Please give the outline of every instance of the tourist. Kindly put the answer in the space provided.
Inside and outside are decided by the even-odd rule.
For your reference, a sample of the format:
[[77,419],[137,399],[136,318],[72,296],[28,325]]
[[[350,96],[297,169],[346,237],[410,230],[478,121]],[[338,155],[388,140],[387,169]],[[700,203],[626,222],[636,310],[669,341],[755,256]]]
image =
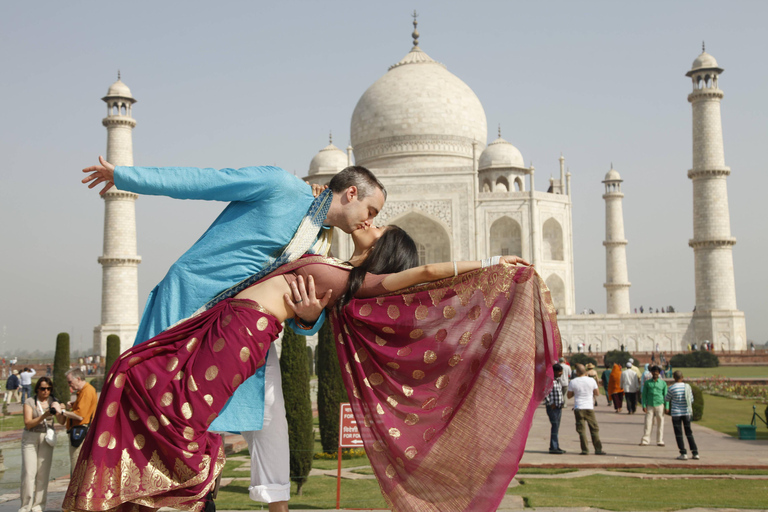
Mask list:
[[60,412],[60,404],[52,396],[52,382],[50,378],[43,376],[37,382],[34,390],[35,396],[28,397],[24,403],[23,410],[24,427],[21,443],[22,458],[20,498],[22,502],[18,512],[42,512],[46,507],[49,477],[52,464],[54,447],[46,438],[47,431],[54,428],[56,414]]
[[692,406],[694,398],[691,386],[687,383],[683,383],[683,374],[680,370],[676,370],[673,375],[675,383],[670,386],[666,395],[666,399],[670,404],[669,410],[672,420],[676,441],[680,455],[676,458],[679,460],[687,460],[687,453],[683,436],[684,432],[694,460],[699,460],[699,456],[698,449],[692,433],[691,424],[693,411]]
[[620,384],[624,391],[627,405],[627,414],[635,414],[637,405],[637,393],[640,389],[640,385],[637,373],[633,370],[631,362],[626,362],[626,368],[622,371]]
[[567,394],[569,382],[572,376],[572,368],[564,357],[559,357],[559,363],[563,370],[562,374],[557,380],[561,386],[561,391],[563,396],[564,408],[567,404],[566,395]]
[[666,382],[660,378],[661,369],[657,366],[650,367],[652,378],[646,381],[642,390],[642,403],[643,411],[646,415],[645,417],[644,432],[639,446],[645,446],[649,445],[653,426],[656,425],[656,444],[659,446],[666,446],[663,439],[664,413],[667,406],[666,398],[668,390]]
[[576,425],[576,429],[580,439],[581,455],[589,455],[587,436],[584,423],[586,423],[589,429],[592,442],[596,455],[605,455],[602,449],[602,445],[599,436],[599,428],[594,411],[594,399],[599,393],[597,385],[593,379],[586,376],[586,368],[582,365],[578,363],[575,367],[577,377],[570,381],[567,396],[574,399],[574,414]]
[[15,400],[19,400],[20,390],[20,380],[18,376],[18,370],[14,369],[11,374],[7,379],[6,384],[5,403],[8,404]]
[[609,382],[611,370],[606,362],[605,368],[601,375],[601,380],[604,390],[607,401],[607,405],[611,405],[611,397],[609,391],[608,392],[609,386]]
[[[65,375],[71,392],[77,394],[76,401],[68,401],[66,410],[60,410],[59,421],[65,424],[70,437],[69,450],[71,475],[75,474],[76,465],[81,448],[85,433],[92,421],[95,413],[97,402],[97,395],[94,387],[85,380],[85,376],[81,370],[76,368],[68,371]],[[78,433],[78,429],[84,431]],[[77,435],[83,436],[78,438]]]
[[32,391],[31,380],[36,374],[36,370],[25,367],[23,371],[19,375],[22,395],[21,400],[24,404],[28,398],[32,396]]
[[612,401],[616,413],[621,413],[622,410],[624,391],[621,385],[621,373],[622,375],[621,366],[617,363],[614,364],[609,377],[609,384],[608,391]]
[[550,392],[545,399],[545,404],[547,415],[551,425],[549,453],[554,454],[563,454],[567,452],[560,448],[558,437],[559,428],[564,404],[562,389],[558,382],[558,378],[563,374],[563,367],[559,364],[553,364],[553,371],[555,381]]

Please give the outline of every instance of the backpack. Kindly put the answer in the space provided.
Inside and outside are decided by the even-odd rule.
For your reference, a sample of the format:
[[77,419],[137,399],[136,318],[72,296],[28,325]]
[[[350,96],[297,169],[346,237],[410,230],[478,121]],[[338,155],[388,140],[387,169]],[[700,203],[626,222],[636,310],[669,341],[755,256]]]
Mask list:
[[6,390],[14,390],[18,388],[19,386],[19,380],[17,376],[12,374],[8,378],[6,384]]

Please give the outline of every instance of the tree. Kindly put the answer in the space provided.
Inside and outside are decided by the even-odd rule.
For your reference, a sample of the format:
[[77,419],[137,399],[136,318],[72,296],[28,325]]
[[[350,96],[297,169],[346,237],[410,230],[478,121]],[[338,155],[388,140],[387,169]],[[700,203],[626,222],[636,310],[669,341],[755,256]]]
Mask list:
[[285,324],[282,340],[282,351],[280,360],[283,391],[289,435],[290,463],[290,477],[297,482],[297,494],[302,496],[302,486],[306,481],[310,472],[313,458],[314,438],[312,415],[309,387],[309,380],[306,345],[306,337],[297,335]]
[[698,421],[702,419],[704,410],[704,396],[700,388],[696,384],[690,383],[694,400],[692,406],[692,421]]
[[66,374],[69,370],[70,366],[70,339],[68,333],[59,333],[56,340],[56,349],[54,358],[53,373],[53,396],[64,402],[68,402],[71,395],[68,382],[67,383]]
[[317,358],[316,370],[318,377],[318,384],[317,401],[320,437],[324,453],[334,453],[338,450],[339,430],[339,417],[340,403],[347,402],[348,398],[342,376],[334,342],[332,329],[330,323],[326,322],[319,331],[318,344],[316,348]]
[[105,377],[108,375],[110,370],[114,363],[118,358],[120,354],[120,340],[119,336],[112,334],[108,336],[106,341],[107,345],[104,372]]
[[617,350],[611,350],[606,353],[604,357],[604,365],[608,368],[612,368],[614,363],[619,364],[623,368],[625,367],[626,363],[632,357],[630,353],[625,351]]
[[597,360],[592,357],[582,353],[577,353],[568,357],[567,359],[570,365],[573,366],[576,364],[581,364],[585,365],[591,363],[597,366]]

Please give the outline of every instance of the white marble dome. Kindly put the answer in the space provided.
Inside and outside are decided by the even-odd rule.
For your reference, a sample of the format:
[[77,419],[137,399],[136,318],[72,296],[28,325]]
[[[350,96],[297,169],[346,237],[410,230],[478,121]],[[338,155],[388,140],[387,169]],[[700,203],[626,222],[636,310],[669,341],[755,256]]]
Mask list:
[[355,107],[351,123],[351,138],[357,164],[374,168],[412,168],[463,166],[472,166],[472,141],[478,141],[478,151],[482,150],[487,137],[487,122],[483,107],[476,95],[465,83],[415,45],[407,55],[365,91]]
[[106,97],[118,97],[133,98],[130,89],[119,79],[109,87]]
[[612,168],[605,176],[605,180],[603,181],[621,181],[621,179],[620,174],[616,170]]
[[524,161],[522,154],[516,147],[504,139],[500,137],[489,144],[487,148],[481,154],[479,160],[479,170],[495,168],[505,168],[510,167],[525,168]]
[[710,68],[718,68],[717,62],[713,56],[703,51],[693,62],[691,70],[705,69]]
[[331,143],[317,153],[313,158],[311,162],[308,174],[312,175],[320,173],[335,173],[347,167],[348,163],[347,155],[340,149]]

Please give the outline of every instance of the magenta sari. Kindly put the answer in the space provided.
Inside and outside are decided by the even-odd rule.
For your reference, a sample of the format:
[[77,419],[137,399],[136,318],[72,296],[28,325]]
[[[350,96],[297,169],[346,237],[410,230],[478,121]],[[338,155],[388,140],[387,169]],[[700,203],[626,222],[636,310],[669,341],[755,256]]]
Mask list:
[[522,456],[535,409],[552,387],[552,365],[562,351],[555,312],[548,289],[533,268],[502,264],[377,298],[354,300],[333,317],[333,328],[344,379],[367,452],[386,501],[396,511],[496,511]]
[[264,364],[269,347],[282,329],[275,318],[251,300],[226,299],[208,310],[125,352],[113,366],[100,396],[96,414],[84,442],[62,506],[62,510],[113,511],[136,511],[169,507],[185,510],[199,511],[204,505],[202,500],[211,489],[225,462],[221,436],[207,431],[209,426],[238,386]]

